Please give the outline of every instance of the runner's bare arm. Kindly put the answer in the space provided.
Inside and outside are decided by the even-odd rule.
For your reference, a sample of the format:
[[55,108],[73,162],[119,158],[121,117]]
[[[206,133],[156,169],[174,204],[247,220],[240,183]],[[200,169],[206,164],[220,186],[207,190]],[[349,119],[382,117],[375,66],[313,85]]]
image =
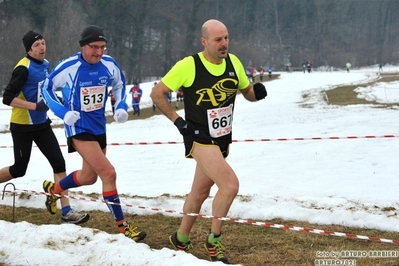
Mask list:
[[171,91],[161,80],[152,90],[150,96],[152,99],[154,103],[161,112],[173,122],[178,118],[179,118],[179,115],[173,109],[165,96],[165,94],[169,93]]
[[249,86],[243,90],[241,90],[241,92],[245,98],[246,99],[249,101],[257,101],[255,97],[255,95],[253,89],[253,85],[251,84],[249,84]]

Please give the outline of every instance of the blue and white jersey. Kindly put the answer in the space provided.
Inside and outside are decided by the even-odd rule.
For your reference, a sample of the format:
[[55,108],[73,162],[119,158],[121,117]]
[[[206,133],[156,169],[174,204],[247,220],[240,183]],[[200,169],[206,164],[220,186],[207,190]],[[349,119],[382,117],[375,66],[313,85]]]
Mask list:
[[[80,112],[80,119],[72,126],[65,125],[65,133],[67,138],[85,132],[94,135],[104,134],[106,131],[106,125],[105,108],[108,97],[108,87],[112,87],[114,95],[116,101],[115,105],[116,109],[122,108],[127,111],[126,97],[125,78],[120,68],[113,58],[107,55],[103,55],[101,60],[97,63],[93,65],[88,63],[82,59],[81,53],[79,52],[64,60],[59,62],[52,71],[41,87],[41,91],[47,105],[59,118],[64,119],[65,114],[69,111],[76,111]],[[58,100],[55,92],[58,88],[62,92],[63,104]]]

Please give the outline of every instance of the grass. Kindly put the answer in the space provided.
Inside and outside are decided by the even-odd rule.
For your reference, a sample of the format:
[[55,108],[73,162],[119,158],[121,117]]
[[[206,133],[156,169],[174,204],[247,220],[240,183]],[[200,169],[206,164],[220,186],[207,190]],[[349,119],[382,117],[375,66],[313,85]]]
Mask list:
[[[340,252],[350,250],[370,251],[375,250],[397,250],[397,246],[393,244],[373,242],[364,240],[322,235],[250,225],[227,222],[224,223],[223,240],[227,250],[228,257],[232,262],[250,266],[261,265],[313,265],[316,258],[316,252]],[[157,213],[153,215],[135,215],[125,214],[128,220],[146,231],[148,235],[144,242],[154,249],[161,249],[165,247],[170,247],[167,237],[178,228],[181,219]],[[319,229],[336,232],[350,233],[359,235],[372,236],[387,239],[395,239],[398,233],[330,225],[316,225],[298,221],[287,221],[279,219],[263,222]],[[37,209],[20,207],[16,209],[16,222],[25,221],[34,224],[59,224],[60,213],[52,216],[44,209]],[[194,226],[191,237],[194,246],[191,253],[201,259],[207,259],[207,254],[203,247],[203,243],[210,226],[210,220],[199,218]],[[119,233],[110,214],[99,211],[90,211],[91,220],[79,226],[98,229],[113,234]],[[368,257],[356,259],[358,265],[398,265],[399,261],[397,258],[373,258]],[[0,218],[11,223],[12,207],[0,205]]]
[[[398,251],[398,246],[394,244],[350,238],[324,235],[272,228],[263,226],[225,222],[223,229],[223,240],[226,247],[226,254],[232,263],[240,263],[246,266],[271,265],[315,265],[315,259],[333,259],[330,254],[346,251]],[[161,249],[165,247],[170,247],[167,237],[179,227],[180,217],[173,217],[154,212],[154,215],[137,215],[125,214],[128,220],[146,231],[148,235],[144,242],[154,249]],[[258,221],[273,224],[277,224],[359,235],[384,239],[399,239],[398,232],[391,232],[334,225],[324,225],[312,224],[301,221],[290,221],[278,219],[268,221]],[[51,215],[44,209],[40,209],[19,207],[15,209],[16,222],[25,221],[34,224],[59,224],[61,214]],[[327,91],[329,104],[337,105],[360,104],[370,104],[370,102],[357,98],[354,89],[360,86],[368,86],[373,84],[369,83],[353,86],[343,86]],[[207,255],[203,246],[204,241],[210,226],[210,219],[198,218],[193,228],[191,239],[194,246],[191,253],[201,259],[207,259]],[[91,219],[81,227],[94,228],[113,234],[119,233],[109,212],[90,211]],[[355,260],[356,265],[399,265],[399,258],[380,258],[362,257],[360,258],[348,258]],[[11,222],[13,214],[12,207],[0,205],[0,219]],[[142,119],[152,116],[153,112],[151,108],[144,108],[140,117],[132,116],[132,112],[129,113],[129,120],[136,119]],[[399,80],[399,74],[383,75],[379,82],[387,82]],[[384,211],[397,212],[394,208],[388,208]],[[90,197],[98,198],[98,195],[91,194]],[[113,121],[112,117],[108,117],[109,121]],[[235,200],[242,200],[240,196]],[[0,250],[0,262],[2,254]],[[387,109],[391,105],[386,105]]]
[[[364,87],[371,86],[377,82],[369,82],[369,83],[360,84],[354,85],[341,86],[331,90],[327,90],[326,93],[329,104],[334,105],[338,105],[342,106],[344,105],[367,104],[372,104],[376,105],[380,108],[389,108],[393,106],[397,106],[399,103],[389,103],[383,104],[375,102],[371,102],[357,97],[357,93],[354,90],[359,87]],[[379,82],[386,82],[386,83],[399,80],[399,73],[389,73],[385,74],[381,74],[381,78],[377,81]]]

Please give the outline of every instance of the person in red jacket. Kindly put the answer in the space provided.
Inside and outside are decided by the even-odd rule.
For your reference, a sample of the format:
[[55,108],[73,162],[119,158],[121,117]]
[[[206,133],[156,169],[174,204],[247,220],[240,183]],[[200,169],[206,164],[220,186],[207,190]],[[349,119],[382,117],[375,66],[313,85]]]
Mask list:
[[109,92],[109,96],[111,100],[112,110],[113,114],[115,114],[115,101],[116,103],[115,97],[113,93],[113,92],[112,88]]
[[184,96],[183,92],[183,88],[181,86],[181,89],[180,87],[176,93],[176,106],[175,106],[177,110],[179,107],[179,102],[183,102]]
[[140,116],[140,106],[139,106],[142,94],[142,90],[139,86],[139,84],[138,82],[134,82],[133,84],[134,86],[130,89],[129,93],[132,94],[132,99],[133,115],[136,115]]
[[262,66],[261,66],[259,70],[260,81],[263,82],[263,77],[265,70]]
[[308,73],[311,73],[313,65],[311,61],[308,61],[307,64],[307,69]]

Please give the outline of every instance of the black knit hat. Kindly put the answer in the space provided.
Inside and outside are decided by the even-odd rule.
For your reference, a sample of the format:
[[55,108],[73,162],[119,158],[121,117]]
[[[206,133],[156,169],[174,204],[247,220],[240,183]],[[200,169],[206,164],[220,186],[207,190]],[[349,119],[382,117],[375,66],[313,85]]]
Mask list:
[[99,41],[103,41],[107,42],[107,40],[104,33],[102,28],[98,26],[92,25],[91,25],[82,30],[81,39],[79,42],[80,46],[82,47],[92,42]]
[[32,31],[28,31],[24,36],[22,40],[25,47],[26,52],[28,52],[31,48],[34,42],[41,39],[44,39],[42,35],[38,33]]

